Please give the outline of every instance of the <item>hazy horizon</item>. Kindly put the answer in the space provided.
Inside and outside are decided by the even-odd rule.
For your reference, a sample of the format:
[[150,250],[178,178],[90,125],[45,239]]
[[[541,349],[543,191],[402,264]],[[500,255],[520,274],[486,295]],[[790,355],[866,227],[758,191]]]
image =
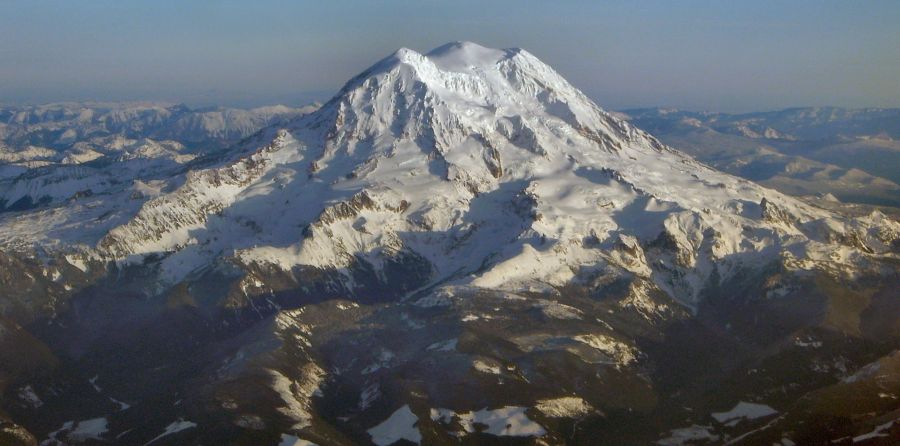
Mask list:
[[[194,104],[184,101],[161,99],[125,99],[121,100],[111,99],[106,100],[82,99],[37,102],[15,101],[0,101],[0,107],[37,107],[64,104],[95,104],[99,105],[108,104],[157,104],[170,106],[183,105],[194,111],[222,109],[251,109],[270,106],[283,106],[297,108],[319,104],[320,105],[329,100],[334,95],[330,93],[320,98],[310,93],[310,100],[280,101],[260,103],[253,102],[243,103],[202,103]],[[599,103],[602,108],[608,111],[619,112],[638,110],[650,110],[654,109],[701,113],[708,112],[735,115],[776,112],[794,109],[821,108],[833,108],[855,110],[875,109],[882,110],[898,110],[900,106],[865,106],[859,107],[827,105],[797,105],[773,108],[737,110],[727,110],[707,108],[692,108],[672,106],[649,105],[616,107],[612,108]]]
[[603,5],[582,1],[548,4],[537,2],[494,2],[392,1],[365,3],[344,1],[304,4],[267,0],[250,5],[234,2],[113,2],[104,0],[88,3],[7,1],[0,23],[5,35],[0,44],[0,104],[36,104],[69,101],[146,101],[185,103],[192,107],[219,106],[249,107],[274,104],[297,105],[326,100],[348,79],[401,46],[424,52],[449,41],[468,40],[492,47],[522,47],[541,58],[605,108],[615,110],[650,107],[739,112],[817,106],[894,108],[900,106],[900,32],[900,2],[870,1],[864,5],[827,1],[773,2],[613,2]]

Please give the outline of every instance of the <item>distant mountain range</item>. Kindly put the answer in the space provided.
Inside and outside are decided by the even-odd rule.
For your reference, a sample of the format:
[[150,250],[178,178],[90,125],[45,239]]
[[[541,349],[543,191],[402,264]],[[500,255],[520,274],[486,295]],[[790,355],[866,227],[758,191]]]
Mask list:
[[[862,133],[892,146],[895,134],[872,123],[881,111],[787,111],[759,118],[659,111],[606,112],[535,56],[522,49],[493,49],[458,41],[423,54],[402,48],[357,75],[322,107],[192,111],[182,106],[69,104],[7,109],[3,115],[0,204],[0,445],[149,445],[564,444],[887,444],[900,430],[900,221],[868,205],[846,208],[829,198],[797,198],[713,167],[721,155],[726,170],[777,184],[828,185],[836,196],[838,182],[876,177],[787,151],[809,141],[862,141]],[[708,145],[687,146],[703,163],[649,134],[642,126],[664,135],[709,136]],[[806,178],[789,165],[811,166]]]
[[232,143],[255,132],[264,127],[277,124],[315,109],[315,106],[294,108],[278,105],[251,109],[215,108],[193,109],[181,104],[135,103],[59,103],[34,106],[0,106],[0,139],[6,147],[19,148],[30,145],[64,150],[75,143],[113,135],[133,139],[173,140],[185,144],[191,143],[205,147]]
[[665,142],[711,166],[793,195],[823,196],[828,194],[842,201],[900,208],[900,109],[795,108],[780,111],[739,114],[682,111],[667,109],[646,109],[624,110],[620,116],[650,132]]
[[316,109],[316,104],[299,109],[280,106],[263,107],[247,110],[221,108],[193,110],[185,106],[149,103],[60,103],[37,106],[0,107],[0,183],[7,184],[0,189],[0,211],[29,209],[39,204],[51,204],[79,193],[97,193],[110,184],[164,178],[175,172],[197,164],[266,127],[283,123]]

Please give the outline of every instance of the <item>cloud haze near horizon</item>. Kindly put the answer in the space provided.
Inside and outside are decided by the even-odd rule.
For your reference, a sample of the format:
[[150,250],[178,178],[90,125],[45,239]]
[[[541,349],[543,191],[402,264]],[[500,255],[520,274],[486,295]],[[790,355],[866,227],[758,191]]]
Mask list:
[[0,102],[37,103],[71,100],[152,100],[182,102],[195,106],[216,104],[246,106],[280,103],[295,105],[328,98],[343,82],[402,45],[423,52],[449,41],[470,40],[491,47],[524,47],[552,66],[607,109],[656,106],[733,111],[758,110],[811,105],[900,107],[900,1],[839,2],[835,1],[564,1],[358,1],[298,2],[266,0],[250,2],[222,1],[10,1],[0,1]]

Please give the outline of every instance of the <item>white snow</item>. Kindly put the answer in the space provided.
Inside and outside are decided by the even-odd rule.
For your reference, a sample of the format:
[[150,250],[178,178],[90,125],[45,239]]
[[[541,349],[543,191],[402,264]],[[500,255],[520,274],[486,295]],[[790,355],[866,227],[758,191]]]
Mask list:
[[458,343],[458,339],[454,338],[446,341],[442,341],[431,344],[426,348],[429,351],[434,351],[443,352],[454,351]]
[[97,383],[97,381],[99,377],[100,376],[96,375],[90,379],[89,382],[94,389],[97,393],[102,393],[102,390]]
[[793,341],[796,346],[805,348],[808,347],[815,348],[819,348],[824,344],[820,341],[818,341],[809,337],[802,339],[798,337]]
[[501,373],[501,369],[499,365],[487,362],[485,360],[475,359],[472,364],[474,369],[482,373],[498,375]]
[[662,446],[681,446],[691,444],[695,444],[699,441],[707,441],[714,442],[719,440],[719,436],[713,433],[711,426],[694,425],[684,428],[675,429],[669,432],[670,436],[657,441],[656,444]]
[[364,388],[360,395],[358,406],[359,410],[364,410],[371,406],[374,401],[378,399],[381,395],[380,387],[378,383],[374,383]]
[[386,446],[403,439],[418,444],[421,442],[422,438],[421,434],[416,426],[418,422],[418,417],[410,410],[409,405],[405,405],[398,409],[385,421],[367,431],[376,445],[382,446]]
[[622,342],[616,340],[608,335],[600,334],[585,334],[573,337],[574,340],[585,344],[604,353],[614,359],[618,365],[628,365],[636,360],[636,350]]
[[893,426],[894,420],[875,427],[871,432],[853,437],[852,441],[855,443],[876,438],[887,437],[891,435],[885,432]]
[[310,425],[312,417],[310,410],[311,398],[319,392],[319,387],[325,376],[325,372],[315,364],[308,363],[299,370],[301,378],[296,381],[289,378],[277,370],[269,370],[273,378],[272,388],[278,393],[285,404],[279,411],[295,421],[293,429],[301,429]]
[[576,308],[558,302],[541,299],[534,305],[541,310],[543,314],[550,318],[561,319],[580,319],[582,316],[582,312]]
[[111,397],[108,397],[110,401],[118,405],[119,406],[119,410],[122,411],[129,409],[132,406],[129,404]]
[[67,434],[67,438],[73,441],[84,441],[90,439],[102,439],[102,435],[108,431],[108,421],[105,417],[101,417],[78,422],[73,429]]
[[146,446],[166,436],[189,429],[197,427],[197,424],[193,422],[181,419],[169,424],[165,429],[163,433],[147,442],[144,446]]
[[[470,420],[470,424],[475,423],[483,424],[488,426],[485,432],[493,435],[504,436],[541,436],[546,433],[545,429],[535,422],[529,419],[525,413],[527,409],[523,407],[507,406],[500,408],[491,410],[485,409],[472,413]],[[469,428],[474,430],[474,426]]]
[[478,431],[477,425],[483,425],[487,427],[482,431],[491,435],[502,436],[539,437],[544,435],[546,431],[542,426],[528,418],[525,407],[511,406],[506,406],[496,409],[484,409],[472,412],[455,412],[449,409],[431,409],[431,419],[448,425],[456,417],[467,433],[473,433]]
[[381,369],[390,367],[391,364],[395,357],[394,353],[390,351],[385,349],[381,349],[375,359],[375,362],[369,365],[360,372],[364,375],[374,373]]
[[36,393],[31,385],[27,385],[24,387],[19,389],[17,393],[18,397],[23,401],[29,404],[33,408],[40,408],[44,403]]
[[444,70],[465,72],[470,70],[474,67],[495,65],[498,62],[506,55],[504,51],[483,47],[477,44],[470,42],[452,42],[432,50],[425,56],[429,59],[437,66]]
[[41,442],[41,445],[66,445],[65,441],[61,440],[60,436],[64,434],[67,440],[73,442],[83,442],[89,440],[103,440],[103,436],[108,430],[108,420],[104,417],[75,422],[73,421],[66,421],[59,429],[48,434],[47,440]]
[[594,412],[594,408],[582,398],[575,396],[567,396],[556,398],[539,400],[534,407],[548,417],[559,418],[574,418],[583,416]]
[[853,374],[844,378],[841,382],[848,383],[853,383],[865,379],[869,378],[875,375],[880,369],[881,364],[878,362],[873,362],[861,368]]
[[770,416],[779,413],[772,408],[766,405],[740,401],[730,410],[726,412],[721,412],[713,413],[710,415],[720,423],[726,424],[735,420],[744,419],[755,419]]
[[452,293],[447,292],[445,293],[433,293],[419,299],[413,305],[424,308],[441,307],[452,305]]
[[282,434],[278,446],[318,446],[316,443],[287,434]]
[[59,434],[70,431],[74,426],[74,421],[66,421],[60,428],[55,431],[49,433],[47,440],[41,442],[41,446],[57,446],[60,442],[59,437],[58,439]]

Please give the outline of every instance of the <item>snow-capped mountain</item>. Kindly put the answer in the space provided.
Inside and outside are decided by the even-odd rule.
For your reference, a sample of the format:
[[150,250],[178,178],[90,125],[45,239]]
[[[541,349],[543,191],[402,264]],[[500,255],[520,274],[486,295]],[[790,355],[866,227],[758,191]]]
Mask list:
[[[693,421],[670,386],[696,385],[689,399],[703,393],[696,379],[726,380],[724,373],[778,351],[840,332],[859,337],[890,335],[897,318],[865,311],[897,304],[888,291],[896,284],[900,223],[878,213],[850,219],[705,166],[600,108],[537,57],[521,49],[496,50],[458,41],[423,54],[403,48],[353,78],[319,110],[267,128],[201,164],[177,145],[150,141],[125,141],[111,171],[147,171],[128,182],[113,174],[103,186],[31,211],[0,214],[0,243],[23,273],[60,285],[51,298],[17,293],[18,307],[40,307],[24,314],[54,329],[40,328],[49,345],[76,355],[79,372],[110,376],[111,386],[134,400],[120,408],[83,415],[88,438],[141,443],[160,434],[210,443],[235,435],[261,442],[312,440],[319,444],[446,442],[463,437],[564,443],[569,438],[632,442],[736,438],[760,418],[786,433],[770,416],[779,412],[736,400],[766,396],[722,392],[735,400],[690,400],[701,409],[722,409],[722,427],[677,426]],[[120,413],[144,413],[175,400],[180,418],[153,431],[128,424]],[[162,384],[176,375],[184,379],[150,398],[121,379],[145,366],[160,366],[146,380]],[[634,437],[607,424],[640,422],[631,411],[670,417],[647,437]],[[716,371],[696,371],[670,350],[700,348],[702,336],[710,336],[710,357],[696,356]],[[80,422],[36,427],[51,440],[79,439]],[[125,340],[154,325],[168,328],[136,343],[106,339],[102,332],[122,333]],[[873,340],[853,360],[871,360],[890,351]],[[868,303],[849,310],[831,295],[865,295]],[[114,371],[108,361],[116,355],[136,358]],[[168,364],[136,347],[146,344],[159,348]],[[52,175],[38,184],[17,186],[52,189]],[[782,380],[778,366],[758,369]],[[24,418],[41,412],[33,403]],[[723,352],[739,344],[733,359]],[[582,426],[564,420],[593,420]]]
[[[663,145],[650,136],[603,111],[549,67],[524,50],[491,50],[467,42],[442,47],[424,55],[403,48],[351,81],[323,108],[282,128],[271,128],[253,152],[214,168],[190,172],[181,187],[146,202],[132,218],[87,244],[83,259],[122,260],[150,254],[167,254],[163,266],[173,282],[225,255],[245,264],[288,271],[298,266],[338,271],[366,261],[380,274],[386,257],[408,256],[420,260],[428,272],[422,287],[441,284],[542,291],[586,280],[610,263],[648,279],[682,304],[696,306],[712,275],[722,282],[742,268],[758,268],[779,258],[792,269],[857,270],[890,253],[899,227],[878,215],[858,220],[846,219],[707,167]],[[60,224],[79,224],[65,218]]]

